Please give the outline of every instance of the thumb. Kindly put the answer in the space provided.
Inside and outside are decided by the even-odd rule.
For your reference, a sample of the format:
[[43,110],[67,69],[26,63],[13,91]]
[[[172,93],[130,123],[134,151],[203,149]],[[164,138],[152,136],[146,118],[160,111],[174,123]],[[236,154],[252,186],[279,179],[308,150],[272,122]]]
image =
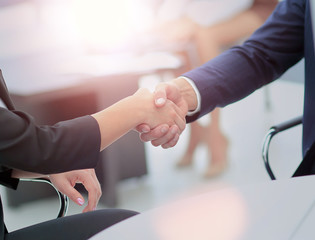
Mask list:
[[150,129],[149,125],[145,124],[141,124],[137,126],[136,125],[135,131],[136,131],[141,134],[142,133],[147,133],[151,130]]
[[165,103],[167,98],[166,89],[166,88],[165,84],[159,84],[158,86],[157,84],[154,94],[155,105],[158,107],[160,107],[164,106]]

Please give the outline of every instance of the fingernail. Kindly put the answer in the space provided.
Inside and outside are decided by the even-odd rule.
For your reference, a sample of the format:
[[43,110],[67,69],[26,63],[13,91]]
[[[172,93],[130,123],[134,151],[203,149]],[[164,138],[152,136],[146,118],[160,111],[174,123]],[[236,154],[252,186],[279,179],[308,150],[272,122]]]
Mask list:
[[171,130],[172,135],[173,134],[174,134],[178,133],[177,129],[173,128]]
[[176,134],[174,140],[174,141],[178,141],[179,139],[179,134]]
[[83,205],[84,204],[84,200],[80,198],[77,198],[77,202],[79,205]]
[[166,133],[168,129],[166,128],[168,127],[162,127],[161,130],[162,133]]
[[141,129],[142,133],[148,133],[150,131],[146,128],[142,128],[144,129]]
[[156,104],[161,105],[165,103],[165,99],[164,98],[160,98],[156,100]]

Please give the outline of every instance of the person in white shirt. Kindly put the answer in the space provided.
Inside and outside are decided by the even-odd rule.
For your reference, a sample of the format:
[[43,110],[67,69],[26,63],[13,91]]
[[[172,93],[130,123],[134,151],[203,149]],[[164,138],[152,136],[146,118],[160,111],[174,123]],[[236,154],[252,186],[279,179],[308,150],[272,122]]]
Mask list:
[[[210,0],[185,0],[169,1],[165,0],[161,5],[157,13],[158,29],[165,40],[172,42],[193,42],[197,50],[199,60],[196,65],[201,65],[220,54],[223,50],[241,41],[253,33],[264,22],[274,9],[278,2],[277,0]],[[209,157],[209,163],[204,175],[206,177],[212,177],[221,174],[226,168],[228,164],[228,139],[222,131],[220,125],[220,112],[218,108],[200,120],[190,124],[191,128],[190,137],[187,149],[177,164],[180,167],[185,167],[192,164],[195,150],[200,144],[205,143],[208,149]]]

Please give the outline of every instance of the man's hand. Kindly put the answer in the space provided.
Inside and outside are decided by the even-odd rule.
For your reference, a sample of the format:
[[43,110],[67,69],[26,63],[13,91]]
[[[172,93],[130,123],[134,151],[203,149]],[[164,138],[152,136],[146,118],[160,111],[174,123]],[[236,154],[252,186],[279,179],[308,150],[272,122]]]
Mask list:
[[[194,91],[190,84],[186,80],[182,78],[178,78],[168,83],[161,83],[157,85],[154,93],[155,103],[156,107],[161,107],[165,104],[167,99],[175,103],[186,115],[189,110],[194,110],[197,105],[197,99]],[[160,125],[153,129],[150,129],[148,125],[142,124],[135,129],[140,133],[140,139],[146,142],[151,141],[153,146],[160,146],[160,145],[164,148],[168,148],[172,147],[176,145],[179,139],[181,132],[178,126],[174,125],[170,127],[164,124]]]
[[73,187],[78,183],[82,183],[88,192],[88,205],[84,208],[83,212],[91,211],[95,209],[102,194],[99,182],[96,176],[94,169],[85,169],[83,170],[79,170],[71,171],[63,173],[55,174],[50,175],[49,179],[58,190],[64,194],[65,194],[74,202],[81,206],[84,204],[84,197]]

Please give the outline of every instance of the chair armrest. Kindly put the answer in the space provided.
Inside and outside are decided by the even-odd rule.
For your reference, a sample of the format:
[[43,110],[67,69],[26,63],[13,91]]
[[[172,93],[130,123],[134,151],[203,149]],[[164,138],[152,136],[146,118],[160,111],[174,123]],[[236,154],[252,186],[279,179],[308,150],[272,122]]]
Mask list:
[[302,119],[303,117],[301,116],[299,116],[297,117],[284,122],[278,124],[271,127],[271,129],[275,129],[276,133],[281,132],[296,126],[302,123]]
[[269,152],[269,148],[271,140],[275,135],[279,133],[294,127],[302,123],[302,116],[298,116],[298,117],[292,119],[273,126],[271,127],[267,133],[264,138],[262,150],[262,157],[267,171],[272,181],[276,179],[272,170],[269,163],[269,156],[268,158]]
[[65,195],[58,191],[58,190],[48,179],[40,178],[29,179],[27,178],[21,178],[20,181],[31,182],[37,182],[44,183],[48,184],[54,188],[57,193],[59,198],[60,206],[59,211],[57,217],[58,218],[65,216],[67,213],[69,205],[69,200],[68,196]]

